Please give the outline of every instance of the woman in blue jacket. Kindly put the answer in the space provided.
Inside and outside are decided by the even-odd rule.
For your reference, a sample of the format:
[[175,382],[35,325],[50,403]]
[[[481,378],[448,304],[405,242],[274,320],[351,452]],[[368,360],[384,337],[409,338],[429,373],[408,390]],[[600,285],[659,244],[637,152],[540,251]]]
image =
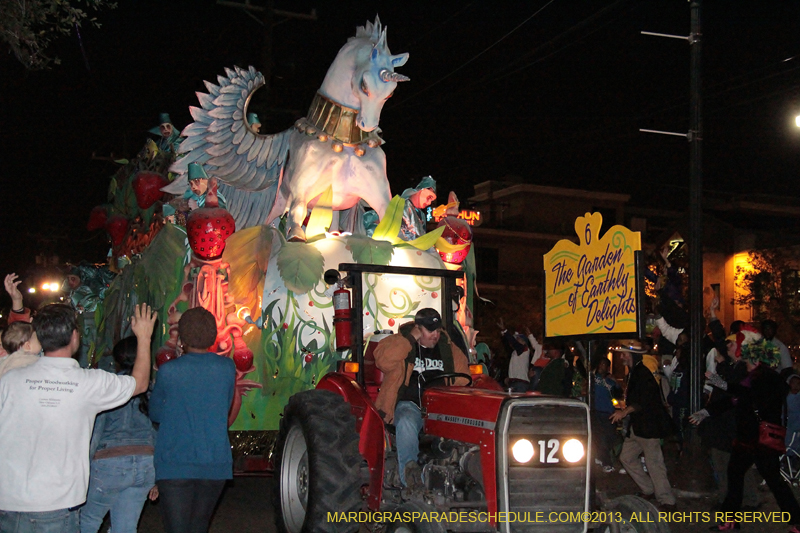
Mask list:
[[[116,533],[135,533],[146,498],[155,485],[155,474],[153,458],[155,437],[155,430],[148,416],[148,396],[144,393],[133,398],[124,405],[101,414],[96,418],[90,451],[92,459],[87,501],[80,514],[81,533],[97,533],[106,514],[111,512],[111,529]],[[137,341],[135,335],[122,340],[115,345],[113,355],[119,374],[130,374],[136,357]],[[151,495],[154,499],[157,494],[154,490]]]

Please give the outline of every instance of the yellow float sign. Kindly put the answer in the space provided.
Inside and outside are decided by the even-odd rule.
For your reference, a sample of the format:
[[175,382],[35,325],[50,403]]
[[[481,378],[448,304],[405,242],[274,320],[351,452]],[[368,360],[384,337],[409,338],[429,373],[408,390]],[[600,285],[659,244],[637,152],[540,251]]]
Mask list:
[[579,244],[566,240],[560,240],[544,257],[545,283],[545,337],[614,334],[638,334],[639,286],[636,275],[636,252],[641,249],[641,234],[619,225],[611,227],[601,239],[599,234],[602,224],[602,215],[598,213],[587,213],[575,221],[575,229],[579,239]]

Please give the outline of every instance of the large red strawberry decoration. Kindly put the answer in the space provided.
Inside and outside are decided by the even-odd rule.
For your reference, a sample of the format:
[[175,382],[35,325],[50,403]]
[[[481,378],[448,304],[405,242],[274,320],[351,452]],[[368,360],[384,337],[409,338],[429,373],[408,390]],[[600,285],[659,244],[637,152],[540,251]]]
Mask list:
[[227,210],[217,207],[203,207],[193,211],[188,215],[186,223],[187,233],[190,247],[196,255],[205,260],[215,259],[221,256],[225,248],[225,241],[235,230],[235,223],[233,218]]
[[163,197],[164,193],[160,189],[168,184],[167,180],[159,174],[152,172],[140,171],[134,179],[132,185],[136,198],[137,204],[142,210],[147,209]]
[[157,351],[156,358],[156,367],[158,368],[167,362],[178,358],[177,354],[174,349],[167,346],[163,346]]
[[92,231],[99,229],[104,228],[108,220],[108,214],[106,208],[102,206],[95,206],[90,213],[89,220],[87,224],[87,230]]
[[471,245],[473,234],[471,226],[463,220],[453,216],[449,216],[442,219],[439,223],[437,227],[446,227],[441,237],[451,245],[459,245],[466,246],[462,249],[454,252],[448,252],[438,251],[443,261],[450,264],[461,264],[468,256]]
[[128,230],[128,220],[124,217],[119,215],[111,216],[106,223],[105,228],[111,239],[113,246],[119,246],[122,242]]
[[238,371],[247,373],[253,370],[253,363],[254,355],[241,337],[236,337],[234,340],[234,349],[233,360]]

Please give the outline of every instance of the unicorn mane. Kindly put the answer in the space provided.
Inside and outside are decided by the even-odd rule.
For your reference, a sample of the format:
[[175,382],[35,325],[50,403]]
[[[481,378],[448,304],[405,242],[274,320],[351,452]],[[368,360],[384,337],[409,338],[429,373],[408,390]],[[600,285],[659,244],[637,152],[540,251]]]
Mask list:
[[389,53],[386,43],[386,38],[388,27],[383,27],[377,14],[374,23],[367,21],[364,26],[358,26],[356,30],[356,35],[348,39],[349,42],[355,39],[363,38],[367,39],[379,48],[379,52],[389,54]]

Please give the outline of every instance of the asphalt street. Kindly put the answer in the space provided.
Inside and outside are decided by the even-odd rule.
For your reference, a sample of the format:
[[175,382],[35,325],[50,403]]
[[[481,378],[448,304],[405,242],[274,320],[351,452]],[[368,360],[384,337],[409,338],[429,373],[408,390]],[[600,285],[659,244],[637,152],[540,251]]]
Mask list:
[[[227,485],[211,524],[210,533],[228,533],[275,532],[272,498],[272,479],[264,477],[237,477]],[[699,463],[696,468],[679,462],[672,444],[666,444],[664,450],[671,481],[676,491],[680,515],[674,515],[669,525],[671,533],[687,533],[704,532],[714,525],[713,520],[714,495],[709,490],[697,490],[689,484],[691,474],[702,467]],[[636,494],[637,488],[629,476],[616,473],[607,474],[596,472],[596,483],[598,494],[609,499],[628,494]],[[148,502],[145,507],[138,531],[142,533],[163,533],[163,529],[157,503]],[[746,533],[785,533],[791,528],[789,524],[751,522],[741,524],[741,532]],[[766,513],[780,510],[766,486],[761,486],[759,490],[762,506],[757,510]],[[711,512],[711,522],[703,519],[702,512]],[[800,490],[795,487],[795,497],[800,496]]]
[[[272,499],[271,478],[261,477],[237,477],[226,485],[222,498],[213,518],[210,529],[210,533],[262,533],[275,531]],[[139,533],[164,533],[157,503],[147,501],[138,529]]]

